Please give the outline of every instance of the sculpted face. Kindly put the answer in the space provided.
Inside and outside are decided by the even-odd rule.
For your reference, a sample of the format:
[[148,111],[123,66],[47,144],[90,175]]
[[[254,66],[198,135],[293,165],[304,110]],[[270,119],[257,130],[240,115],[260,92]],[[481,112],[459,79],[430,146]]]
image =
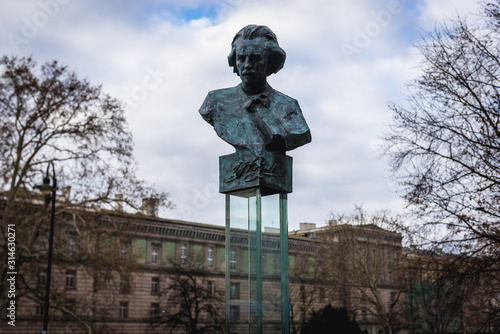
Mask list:
[[243,89],[248,93],[253,94],[257,94],[266,89],[266,82],[267,59],[265,56],[261,46],[254,40],[249,41],[245,40],[236,48],[236,66],[237,72],[241,79]]

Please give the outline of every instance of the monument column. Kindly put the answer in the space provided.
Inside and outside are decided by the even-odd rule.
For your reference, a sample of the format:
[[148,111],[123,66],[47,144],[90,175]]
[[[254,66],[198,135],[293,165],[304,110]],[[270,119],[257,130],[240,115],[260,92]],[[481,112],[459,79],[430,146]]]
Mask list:
[[199,111],[203,118],[212,125],[218,136],[235,148],[236,152],[219,158],[219,188],[226,198],[226,333],[289,333],[288,221],[287,212],[287,194],[292,192],[292,158],[286,155],[286,151],[290,151],[311,141],[311,135],[297,101],[270,87],[267,82],[267,76],[280,70],[285,62],[285,52],[279,47],[276,36],[270,29],[264,26],[249,25],[240,30],[234,37],[228,58],[229,64],[241,79],[241,85],[209,92]]
[[[262,161],[251,169],[251,173],[257,173],[253,182],[246,181],[248,187],[242,188],[227,182],[227,169],[235,164],[241,164],[239,156],[235,154],[220,158],[220,191],[226,194],[226,329],[228,333],[289,333],[289,305],[287,193],[291,192],[291,157],[285,156],[279,161]],[[246,173],[239,176],[242,180],[251,178],[250,174]],[[272,165],[275,169],[274,176],[267,172]]]

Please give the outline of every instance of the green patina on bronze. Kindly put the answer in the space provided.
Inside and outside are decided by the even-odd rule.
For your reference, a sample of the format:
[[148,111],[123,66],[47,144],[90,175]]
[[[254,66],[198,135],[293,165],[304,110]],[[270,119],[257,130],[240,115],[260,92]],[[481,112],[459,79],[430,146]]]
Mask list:
[[220,157],[220,193],[229,193],[259,186],[267,193],[292,192],[292,159],[285,153],[311,141],[311,134],[298,103],[295,99],[273,89],[267,82],[267,76],[278,72],[284,65],[286,54],[279,46],[276,36],[270,29],[264,26],[249,25],[240,30],[233,39],[231,51],[228,57],[229,64],[243,81],[238,86],[209,92],[199,111],[203,118],[214,127],[217,135],[236,149],[236,153]]

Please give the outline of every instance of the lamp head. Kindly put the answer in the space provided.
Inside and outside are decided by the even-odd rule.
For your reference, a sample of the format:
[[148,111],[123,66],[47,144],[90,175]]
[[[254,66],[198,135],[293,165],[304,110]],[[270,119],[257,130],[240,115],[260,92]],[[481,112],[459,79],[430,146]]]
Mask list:
[[53,185],[50,184],[51,180],[52,179],[48,176],[45,176],[43,179],[43,184],[39,185],[36,185],[35,188],[36,189],[40,190],[43,194],[48,194],[52,192],[53,191],[57,190],[57,188],[55,185],[55,179]]

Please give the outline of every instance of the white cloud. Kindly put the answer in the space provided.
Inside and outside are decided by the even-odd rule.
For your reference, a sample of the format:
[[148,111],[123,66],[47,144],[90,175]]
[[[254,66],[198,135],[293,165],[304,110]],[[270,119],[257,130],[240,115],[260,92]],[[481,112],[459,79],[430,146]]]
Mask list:
[[[354,203],[363,203],[367,209],[401,209],[401,203],[386,179],[387,169],[385,161],[377,159],[376,146],[392,115],[386,103],[400,100],[401,85],[417,73],[415,52],[410,48],[422,27],[427,28],[442,17],[443,13],[453,14],[452,4],[461,13],[471,11],[475,6],[466,1],[396,1],[406,10],[390,12],[395,0],[367,1],[296,0],[250,1],[227,0],[211,2],[221,15],[187,22],[176,16],[187,3],[183,1],[112,2],[69,1],[31,38],[21,45],[21,53],[42,60],[59,59],[93,82],[103,83],[107,91],[118,97],[129,96],[128,120],[134,136],[141,177],[170,193],[179,209],[163,213],[167,217],[217,224],[224,224],[224,197],[216,192],[218,156],[232,152],[233,148],[220,140],[210,126],[202,120],[197,111],[209,90],[235,85],[240,81],[226,63],[233,35],[247,23],[267,24],[277,35],[288,56],[284,70],[268,79],[274,88],[297,99],[312,130],[313,142],[290,153],[294,158],[294,193],[290,195],[290,226],[296,229],[301,221],[323,223],[330,211],[344,212],[352,210]],[[5,32],[21,32],[24,17],[31,18],[41,7],[34,0],[29,6],[0,2],[0,19],[4,27],[0,48],[1,53],[11,53]],[[354,46],[357,50],[348,58],[342,50],[342,43]],[[202,2],[193,0],[188,4],[193,8]],[[379,17],[388,11],[391,16]]]
[[426,0],[424,5],[422,7],[422,14],[420,18],[420,23],[423,28],[429,30],[434,29],[436,22],[441,23],[445,20],[453,19],[458,15],[465,17],[470,17],[477,14],[479,7],[477,1],[463,0]]

